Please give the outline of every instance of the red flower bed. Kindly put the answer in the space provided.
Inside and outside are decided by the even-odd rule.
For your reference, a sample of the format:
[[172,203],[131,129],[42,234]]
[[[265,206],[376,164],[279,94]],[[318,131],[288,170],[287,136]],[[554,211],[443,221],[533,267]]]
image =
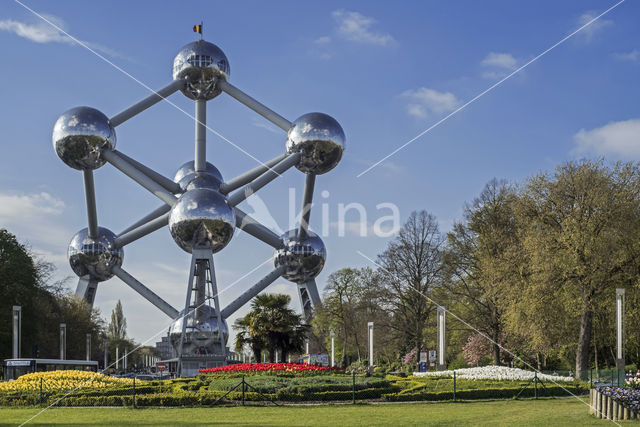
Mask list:
[[328,367],[316,365],[293,363],[243,363],[241,364],[234,364],[215,368],[203,369],[199,370],[200,373],[238,372],[246,372],[248,373],[263,372],[267,373],[272,372],[310,373],[315,372],[338,371],[343,371],[343,368],[333,367]]

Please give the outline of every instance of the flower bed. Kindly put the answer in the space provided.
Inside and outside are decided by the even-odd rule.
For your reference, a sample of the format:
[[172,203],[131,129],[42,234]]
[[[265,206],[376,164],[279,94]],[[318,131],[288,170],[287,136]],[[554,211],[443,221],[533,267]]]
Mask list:
[[633,388],[609,387],[598,387],[597,390],[602,393],[611,397],[615,400],[621,403],[635,412],[640,414],[640,390]]
[[[454,371],[457,378],[473,380],[498,380],[517,381],[530,380],[534,378],[534,372],[521,369],[502,366],[489,366],[451,370],[446,371],[414,373],[414,376],[435,377],[452,377]],[[538,379],[556,382],[568,382],[575,381],[573,377],[566,376],[552,375],[538,373]]]
[[102,374],[94,372],[74,370],[61,370],[57,371],[39,372],[22,375],[14,381],[4,382],[0,382],[0,392],[32,391],[36,391],[40,389],[41,383],[43,389],[48,391],[55,390],[70,390],[78,388],[102,388],[126,385],[131,385],[134,380],[127,378],[118,378],[106,376]]
[[213,368],[199,370],[200,373],[208,374],[209,373],[259,373],[263,374],[274,373],[307,374],[328,373],[344,372],[342,368],[320,366],[316,365],[292,363],[242,363]]

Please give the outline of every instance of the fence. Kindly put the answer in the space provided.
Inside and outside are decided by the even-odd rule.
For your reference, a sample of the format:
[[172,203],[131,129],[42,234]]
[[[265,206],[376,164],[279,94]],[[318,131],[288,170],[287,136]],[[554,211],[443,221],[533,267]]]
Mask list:
[[454,374],[429,377],[420,377],[393,373],[368,375],[362,374],[300,375],[277,375],[268,373],[248,375],[240,374],[200,375],[194,378],[182,378],[170,380],[139,381],[135,379],[110,379],[105,376],[103,382],[87,383],[79,382],[72,388],[62,380],[56,382],[40,380],[40,384],[32,383],[26,389],[0,392],[0,405],[13,406],[31,405],[50,406],[127,406],[132,407],[155,406],[212,406],[226,404],[249,404],[272,405],[292,404],[304,402],[334,402],[353,403],[371,401],[451,401],[485,399],[503,399],[565,396],[585,394],[593,383],[602,384],[606,378],[615,384],[620,375],[602,372],[588,376],[589,381],[551,381],[543,374],[535,374],[530,378],[499,380],[485,380],[462,378]]

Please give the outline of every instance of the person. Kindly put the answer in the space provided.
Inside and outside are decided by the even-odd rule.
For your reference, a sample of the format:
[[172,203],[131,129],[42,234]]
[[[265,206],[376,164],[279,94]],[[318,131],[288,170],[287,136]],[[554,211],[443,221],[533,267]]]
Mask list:
[[574,374],[572,369],[570,369],[568,376],[570,377],[574,377]]

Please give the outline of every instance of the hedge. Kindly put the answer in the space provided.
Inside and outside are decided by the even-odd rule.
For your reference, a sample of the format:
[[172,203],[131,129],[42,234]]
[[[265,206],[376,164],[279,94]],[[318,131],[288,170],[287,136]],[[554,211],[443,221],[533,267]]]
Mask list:
[[[457,390],[455,394],[456,399],[467,400],[501,398],[515,398],[520,392],[520,397],[534,397],[536,393],[532,385],[523,390],[522,387],[518,388],[497,388]],[[453,391],[443,391],[439,392],[405,393],[397,393],[385,394],[381,397],[388,401],[430,401],[453,400],[454,396]],[[571,394],[582,394],[587,390],[583,387],[578,385],[563,387],[556,386],[538,387],[538,396],[542,397],[547,396],[567,396]]]

